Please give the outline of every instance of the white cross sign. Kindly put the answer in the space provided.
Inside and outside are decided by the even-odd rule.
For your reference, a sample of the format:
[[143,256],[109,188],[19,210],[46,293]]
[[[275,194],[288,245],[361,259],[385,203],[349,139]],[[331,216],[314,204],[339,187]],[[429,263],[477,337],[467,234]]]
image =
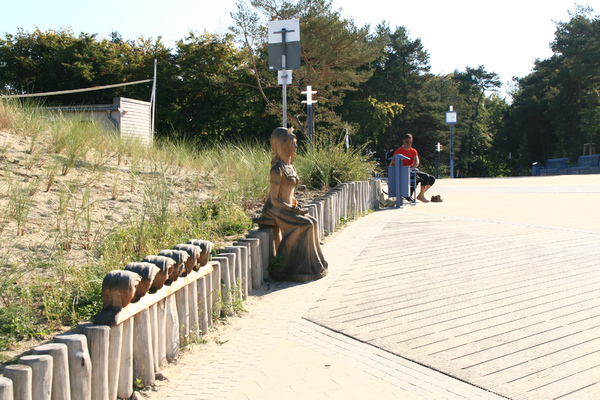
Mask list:
[[311,85],[307,85],[307,87],[306,91],[302,91],[301,94],[303,94],[307,95],[307,100],[303,100],[302,103],[307,104],[313,104],[317,102],[317,100],[313,100],[313,99],[312,95],[317,93],[317,91],[312,91],[312,87]]

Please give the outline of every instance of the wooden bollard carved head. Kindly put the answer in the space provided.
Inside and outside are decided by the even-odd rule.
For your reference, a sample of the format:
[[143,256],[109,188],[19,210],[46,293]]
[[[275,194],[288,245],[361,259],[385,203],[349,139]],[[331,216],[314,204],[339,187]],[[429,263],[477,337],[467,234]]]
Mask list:
[[134,272],[138,274],[141,278],[141,280],[137,287],[134,298],[131,302],[137,302],[141,297],[145,296],[148,292],[150,288],[155,277],[159,271],[159,268],[155,265],[150,263],[144,262],[136,262],[130,263],[125,267],[125,270]]
[[198,268],[196,268],[201,253],[201,249],[197,246],[190,244],[179,244],[173,247],[176,250],[186,251],[190,257],[188,259],[185,265],[185,277],[193,270]]
[[133,300],[138,286],[141,280],[141,276],[132,271],[114,270],[107,273],[102,284],[102,289],[103,309],[93,322],[98,325],[107,325],[114,326],[116,315]]
[[165,282],[165,285],[169,286],[181,276],[184,272],[185,264],[189,257],[188,253],[186,251],[178,250],[162,250],[159,254],[159,256],[164,256],[173,259],[175,262],[171,273],[168,278]]
[[213,244],[212,242],[205,240],[201,240],[193,239],[188,241],[188,244],[191,244],[200,247],[201,253],[198,262],[199,267],[206,266],[209,260],[211,252],[212,252]]
[[176,263],[173,259],[163,256],[155,256],[151,255],[145,257],[142,261],[156,265],[159,269],[159,270],[155,277],[149,290],[149,293],[153,294],[154,293],[161,289],[171,274]]

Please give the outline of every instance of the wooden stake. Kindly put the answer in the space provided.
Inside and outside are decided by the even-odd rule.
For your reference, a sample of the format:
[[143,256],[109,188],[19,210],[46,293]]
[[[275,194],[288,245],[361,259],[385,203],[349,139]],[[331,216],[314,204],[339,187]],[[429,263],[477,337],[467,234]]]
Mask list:
[[52,400],[70,400],[70,384],[68,362],[68,349],[66,345],[62,343],[51,343],[39,346],[33,349],[33,354],[36,355],[45,354],[49,355],[53,358],[53,362],[52,395],[51,393]]
[[[32,400],[32,369],[27,365],[14,364],[5,366],[3,373],[5,378],[9,378],[12,381],[11,400],[14,396],[14,400]],[[0,382],[0,400],[4,400],[6,398],[2,396],[2,385]]]

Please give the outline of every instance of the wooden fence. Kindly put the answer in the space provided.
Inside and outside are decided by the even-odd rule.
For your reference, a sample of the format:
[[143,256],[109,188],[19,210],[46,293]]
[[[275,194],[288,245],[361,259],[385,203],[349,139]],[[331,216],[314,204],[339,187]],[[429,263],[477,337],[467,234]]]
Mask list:
[[[220,314],[233,315],[236,302],[242,302],[262,285],[263,278],[268,276],[267,268],[275,253],[272,229],[257,229],[249,232],[246,238],[220,250],[210,258],[212,246],[211,242],[191,240],[186,245],[177,245],[174,250],[163,251],[160,257],[148,256],[143,263],[131,263],[122,271],[111,271],[104,280],[103,289],[104,310],[93,323],[79,325],[75,333],[56,335],[51,342],[35,348],[31,355],[22,356],[17,364],[5,366],[4,377],[0,377],[0,400],[100,400],[129,399],[138,385],[153,385],[163,366],[176,357],[182,344],[205,333]],[[382,190],[380,180],[342,183],[306,206],[311,216],[317,218],[320,236],[330,236],[344,220],[352,219],[379,207]]]

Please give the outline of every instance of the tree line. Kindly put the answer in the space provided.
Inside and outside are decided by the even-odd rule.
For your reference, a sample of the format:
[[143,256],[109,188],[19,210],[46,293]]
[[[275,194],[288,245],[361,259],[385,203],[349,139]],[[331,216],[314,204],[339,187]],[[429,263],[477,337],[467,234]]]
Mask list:
[[[552,58],[536,61],[532,73],[522,78],[514,78],[511,103],[498,94],[501,83],[498,75],[482,66],[459,68],[447,75],[432,75],[428,52],[419,38],[413,39],[405,26],[393,27],[385,22],[360,27],[333,8],[330,0],[252,0],[238,2],[230,34],[219,34],[192,32],[169,48],[160,37],[125,40],[115,31],[106,39],[90,33],[76,34],[69,29],[8,33],[0,41],[0,90],[12,93],[34,93],[96,86],[152,78],[153,59],[158,59],[157,96],[157,132],[159,136],[190,140],[200,144],[229,139],[247,139],[266,140],[273,128],[281,123],[282,101],[276,73],[269,72],[266,20],[300,18],[302,68],[293,72],[293,84],[288,87],[288,118],[301,140],[305,139],[307,115],[301,92],[308,84],[318,91],[315,117],[317,140],[340,142],[348,131],[351,143],[383,160],[387,150],[399,147],[404,133],[412,133],[424,164],[431,171],[434,167],[436,142],[442,143],[442,164],[448,165],[449,134],[443,116],[451,103],[460,116],[455,131],[455,165],[468,176],[498,176],[518,173],[518,166],[529,167],[533,161],[543,161],[551,157],[569,157],[575,162],[585,142],[593,142],[600,128],[599,64],[600,54],[600,20],[590,8],[580,7],[570,14],[570,21],[557,23]],[[150,98],[151,83],[114,89],[49,97],[44,100],[47,105],[100,104],[112,102],[112,97],[122,96],[145,100]]]

